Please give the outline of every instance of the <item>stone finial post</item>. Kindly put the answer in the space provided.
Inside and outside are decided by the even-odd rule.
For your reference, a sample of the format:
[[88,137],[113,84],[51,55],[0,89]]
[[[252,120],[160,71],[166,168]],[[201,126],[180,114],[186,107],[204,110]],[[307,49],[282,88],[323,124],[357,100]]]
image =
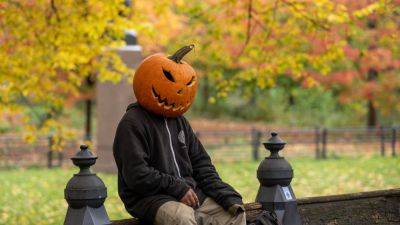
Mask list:
[[255,201],[262,204],[263,209],[275,212],[279,221],[284,225],[301,225],[301,220],[297,208],[297,201],[290,184],[293,177],[293,170],[290,164],[283,157],[279,156],[279,151],[283,149],[286,143],[281,140],[278,136],[278,134],[273,132],[270,139],[264,144],[265,148],[271,152],[270,156],[265,158],[258,167],[257,173],[257,177],[260,183],[260,187]]
[[64,223],[64,225],[104,225],[111,224],[108,217],[107,213],[103,204],[107,196],[107,190],[103,182],[96,174],[91,172],[90,167],[96,163],[97,156],[94,156],[91,151],[89,151],[87,145],[81,145],[80,150],[76,155],[71,158],[73,164],[79,167],[80,169],[79,173],[75,174],[69,181],[65,189],[65,198],[68,204],[68,209]]

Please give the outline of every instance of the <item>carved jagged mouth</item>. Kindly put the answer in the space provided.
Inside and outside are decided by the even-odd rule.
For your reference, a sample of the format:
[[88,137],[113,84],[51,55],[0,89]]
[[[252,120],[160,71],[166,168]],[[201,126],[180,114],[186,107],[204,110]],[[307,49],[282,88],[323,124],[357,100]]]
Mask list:
[[186,107],[190,105],[190,103],[187,103],[186,106],[178,105],[177,105],[174,103],[169,103],[167,99],[168,98],[162,98],[158,92],[156,91],[154,87],[152,87],[152,93],[154,98],[156,99],[159,106],[162,107],[167,110],[172,109],[173,111],[182,110]]

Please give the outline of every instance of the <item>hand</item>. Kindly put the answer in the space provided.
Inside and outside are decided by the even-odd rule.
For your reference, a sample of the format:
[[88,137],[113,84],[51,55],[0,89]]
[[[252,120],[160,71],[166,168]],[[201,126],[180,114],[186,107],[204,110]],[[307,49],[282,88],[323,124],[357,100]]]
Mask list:
[[199,201],[197,196],[195,192],[190,188],[184,196],[180,199],[180,203],[181,202],[185,204],[194,208],[197,207],[199,207]]

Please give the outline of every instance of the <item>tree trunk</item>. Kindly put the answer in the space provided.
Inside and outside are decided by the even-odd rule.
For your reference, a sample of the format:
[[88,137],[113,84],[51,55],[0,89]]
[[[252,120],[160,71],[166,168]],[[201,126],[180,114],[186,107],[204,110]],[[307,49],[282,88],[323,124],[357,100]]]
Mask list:
[[208,76],[204,76],[203,80],[202,91],[201,109],[202,111],[207,109],[209,96],[209,91]]
[[291,91],[289,94],[288,101],[290,106],[294,106],[295,104],[295,99]]
[[377,123],[377,116],[376,109],[372,101],[370,100],[368,100],[368,106],[367,122],[367,126],[370,127],[376,127]]
[[[89,140],[89,142],[92,138],[92,128],[91,130],[92,124],[92,102],[93,102],[91,98],[89,98],[85,100],[85,140]],[[92,75],[89,75],[86,79],[86,83],[89,88],[89,89],[93,89],[95,83],[94,79]]]
[[91,140],[92,134],[91,123],[92,125],[92,101],[91,99],[87,99],[85,102],[86,109],[85,112],[86,110],[85,133],[85,139],[87,140]]
[[[373,102],[373,100],[369,99],[367,105],[368,109],[367,116],[367,126],[370,127],[375,127],[377,124],[377,111]],[[374,81],[377,79],[378,73],[375,69],[369,69],[367,76],[367,81]]]

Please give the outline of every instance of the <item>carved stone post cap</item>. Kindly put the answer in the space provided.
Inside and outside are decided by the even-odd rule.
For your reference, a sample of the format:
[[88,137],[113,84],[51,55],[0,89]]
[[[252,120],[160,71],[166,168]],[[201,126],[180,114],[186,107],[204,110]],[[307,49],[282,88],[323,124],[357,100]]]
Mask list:
[[263,143],[263,144],[267,150],[268,149],[271,153],[272,154],[268,157],[271,158],[278,158],[280,157],[278,153],[279,151],[283,149],[286,143],[278,136],[278,133],[274,132],[272,132],[270,137],[267,142]]
[[75,208],[80,208],[85,206],[89,206],[95,208],[102,206],[107,196],[107,190],[102,180],[95,174],[90,171],[90,166],[94,165],[96,161],[97,157],[89,150],[87,145],[81,145],[80,150],[75,156],[71,157],[71,159],[75,165],[79,167],[80,171],[71,178],[67,184],[65,191],[65,197],[70,207]]
[[71,157],[71,159],[73,162],[73,164],[81,168],[88,167],[89,167],[95,164],[96,162],[97,156],[96,156],[89,150],[87,145],[81,145],[80,147],[80,151],[75,154],[75,156]]
[[283,149],[286,143],[280,138],[276,132],[272,132],[270,137],[267,142],[263,143],[267,150],[271,152],[270,156],[265,158],[260,164],[257,171],[257,177],[260,182],[261,186],[272,186],[277,185],[286,186],[290,185],[290,183],[293,177],[293,170],[290,164],[283,157],[279,156],[278,152]]

